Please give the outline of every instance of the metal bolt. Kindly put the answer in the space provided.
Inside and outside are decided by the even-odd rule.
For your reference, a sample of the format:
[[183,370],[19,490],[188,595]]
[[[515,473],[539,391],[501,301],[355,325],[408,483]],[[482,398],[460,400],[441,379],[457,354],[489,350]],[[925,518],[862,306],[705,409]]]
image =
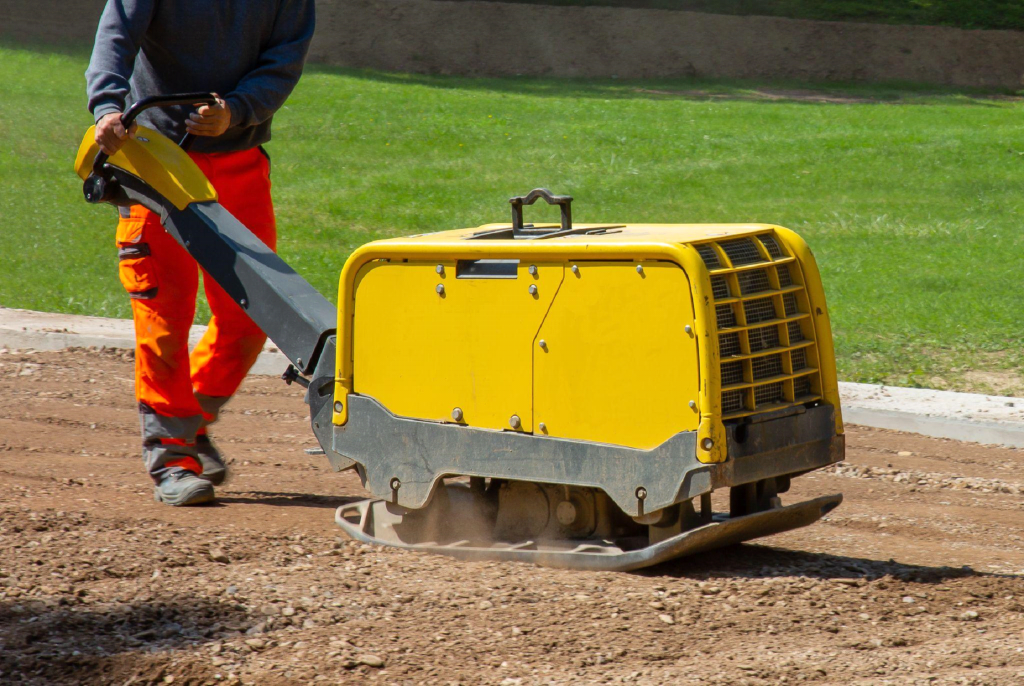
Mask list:
[[547,344],[545,340],[542,338],[539,342],[539,347],[542,349],[547,350]]
[[645,488],[641,486],[636,489],[635,494],[637,499],[641,500],[645,500],[647,496],[647,492]]
[[636,270],[638,274],[643,275],[644,273],[644,269],[642,265],[637,263]]
[[343,403],[340,401],[336,401],[334,404],[334,409],[335,413],[341,413],[343,410]]
[[528,290],[530,295],[537,295],[538,291],[537,286],[535,285],[530,285]]
[[529,274],[533,276],[537,276],[538,272],[537,266],[533,265],[529,265],[528,270]]
[[453,420],[460,423],[463,419],[463,411],[458,406],[452,410],[451,415]]
[[442,264],[438,264],[435,269],[436,273],[439,275],[443,276],[445,272],[445,268]]
[[574,264],[571,267],[571,272],[572,270],[573,274],[578,275],[580,270],[578,266]]
[[538,426],[540,431],[543,433],[547,433],[547,428],[545,423],[544,422],[540,422]]
[[521,420],[519,416],[514,414],[511,417],[509,421],[510,425],[513,429],[519,429],[521,426]]
[[188,248],[190,247],[191,243],[189,240],[186,240],[185,243],[185,247]]
[[243,299],[240,299],[239,303],[241,307],[245,308],[248,306],[248,302],[245,298],[241,298]]
[[390,486],[393,491],[397,491],[401,485],[401,481],[397,477],[393,477],[390,481]]
[[688,406],[692,409],[696,409],[696,405],[695,401],[691,400],[690,400],[688,404]]
[[709,437],[706,437],[701,440],[701,448],[706,451],[710,451],[714,447],[714,443],[713,439]]
[[692,327],[689,325],[685,325],[684,327],[684,331],[688,334],[692,334]]
[[445,288],[443,284],[438,284],[435,289],[437,294],[440,295],[444,295],[445,293]]
[[300,356],[298,359],[297,357],[296,363],[299,368],[302,368],[303,366],[303,360]]

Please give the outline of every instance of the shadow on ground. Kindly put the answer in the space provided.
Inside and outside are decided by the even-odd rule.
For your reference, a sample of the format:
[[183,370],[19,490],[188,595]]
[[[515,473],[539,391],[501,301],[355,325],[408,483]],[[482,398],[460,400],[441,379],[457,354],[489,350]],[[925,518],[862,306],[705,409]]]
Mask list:
[[885,561],[837,555],[788,550],[761,545],[742,544],[704,553],[693,557],[674,560],[637,572],[644,577],[701,578],[717,577],[754,578],[793,576],[827,580],[871,581],[885,577],[892,577],[906,582],[941,583],[947,580],[976,576],[996,577],[1001,575],[983,574],[970,568],[938,567],[903,564],[894,560]]
[[276,506],[314,507],[318,508],[333,509],[365,499],[361,497],[345,496],[331,496],[300,493],[253,491],[239,492],[229,495],[218,495],[215,505],[248,504]]
[[[171,650],[192,649],[205,643],[246,630],[252,622],[236,604],[230,601],[219,603],[182,596],[174,603],[113,603],[91,606],[63,604],[69,599],[34,599],[0,604],[0,683],[78,684],[142,682],[153,683],[162,680],[171,660]],[[174,664],[174,674],[187,680],[212,675],[190,660],[188,665]]]

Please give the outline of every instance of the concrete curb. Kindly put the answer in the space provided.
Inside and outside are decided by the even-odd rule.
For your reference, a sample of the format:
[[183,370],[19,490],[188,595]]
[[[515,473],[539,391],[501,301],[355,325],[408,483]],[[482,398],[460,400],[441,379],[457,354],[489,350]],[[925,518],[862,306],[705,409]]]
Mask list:
[[[852,424],[917,433],[929,436],[978,443],[1024,447],[1024,399],[923,389],[888,387],[865,384],[840,383],[844,420]],[[134,348],[134,332],[131,320],[46,313],[0,307],[0,348],[49,351],[83,347]],[[272,376],[280,375],[290,362],[273,345],[267,345],[249,374]],[[193,325],[190,337],[193,343],[204,334],[206,327]]]
[[[0,307],[0,349],[52,351],[89,347],[123,349],[133,349],[135,345],[133,322],[129,320],[38,312]],[[289,361],[276,347],[267,344],[249,373],[255,375],[279,375],[287,368]],[[206,331],[206,326],[194,325],[190,332],[190,342],[194,345]]]

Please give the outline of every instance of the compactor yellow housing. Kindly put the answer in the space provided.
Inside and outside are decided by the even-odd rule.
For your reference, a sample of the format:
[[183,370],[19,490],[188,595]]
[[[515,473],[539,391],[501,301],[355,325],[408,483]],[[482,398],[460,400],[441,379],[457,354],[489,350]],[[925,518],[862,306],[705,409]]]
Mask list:
[[348,393],[370,396],[400,417],[610,444],[648,451],[683,431],[697,431],[697,458],[704,463],[723,462],[727,457],[725,423],[825,402],[835,408],[836,433],[842,433],[830,322],[817,266],[805,242],[794,232],[773,225],[576,225],[573,230],[514,240],[507,225],[494,225],[369,243],[355,252],[340,275],[335,425],[345,425]]
[[[141,126],[136,137],[111,158],[98,151],[90,129],[75,160],[86,201],[127,207],[139,203],[160,216],[164,228],[268,335],[291,362],[281,378],[305,386],[312,430],[334,470],[354,468],[372,498],[339,506],[334,521],[356,540],[465,558],[520,561],[573,569],[628,570],[812,524],[841,503],[840,493],[782,506],[793,478],[844,459],[844,444],[828,313],[816,263],[805,243],[793,232],[772,225],[572,225],[570,198],[540,188],[511,199],[512,223],[374,242],[357,249],[343,269],[336,308],[217,202],[216,191],[181,147]],[[213,94],[178,94],[140,100],[121,119],[126,128],[144,109],[213,101]],[[522,208],[540,199],[562,208],[560,225],[523,225]],[[728,488],[729,513],[715,512],[712,492]]]

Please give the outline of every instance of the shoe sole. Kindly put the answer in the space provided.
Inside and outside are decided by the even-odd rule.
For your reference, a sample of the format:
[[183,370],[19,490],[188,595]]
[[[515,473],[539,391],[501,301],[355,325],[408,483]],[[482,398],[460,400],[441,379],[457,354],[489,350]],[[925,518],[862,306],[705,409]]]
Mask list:
[[212,488],[202,488],[198,489],[194,489],[190,492],[187,491],[176,498],[168,498],[163,496],[158,489],[154,489],[154,499],[158,502],[168,504],[176,507],[198,505],[212,502],[215,498],[215,494]]

